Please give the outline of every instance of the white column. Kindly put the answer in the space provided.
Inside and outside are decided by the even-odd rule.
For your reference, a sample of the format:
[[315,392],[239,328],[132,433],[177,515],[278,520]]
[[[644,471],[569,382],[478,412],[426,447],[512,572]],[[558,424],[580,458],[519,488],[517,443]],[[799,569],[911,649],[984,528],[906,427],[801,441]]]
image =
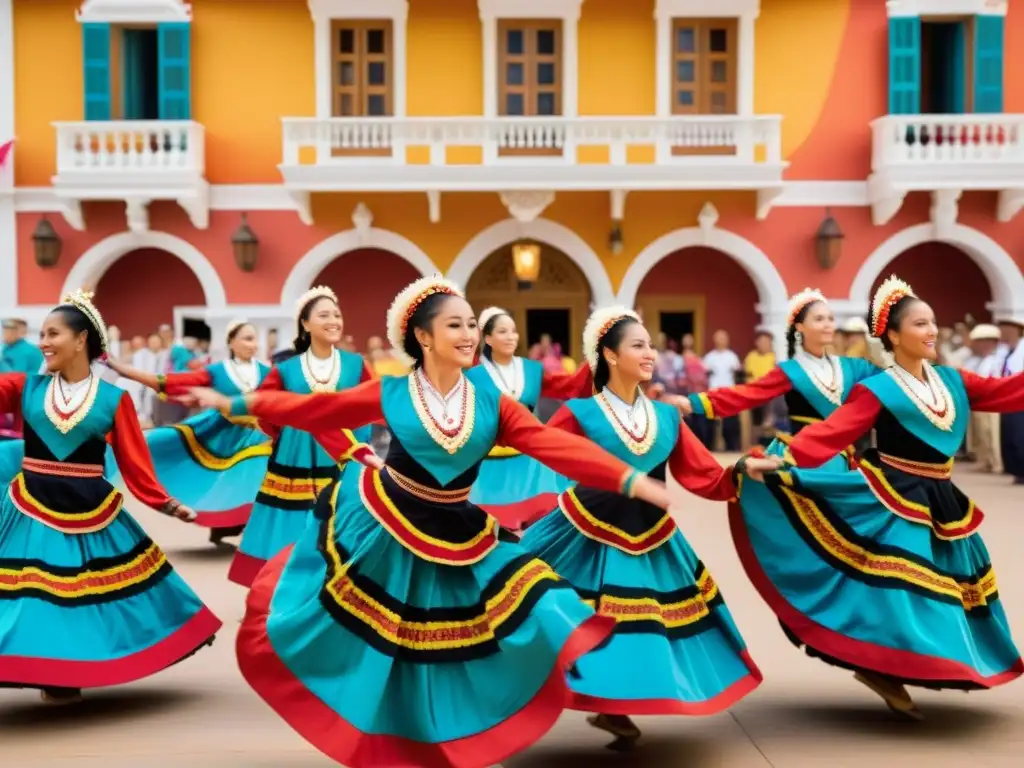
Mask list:
[[[0,169],[0,275],[4,276],[0,283],[0,314],[6,315],[13,312],[18,302],[17,247],[17,224],[14,205],[14,154],[8,157],[4,168]],[[0,0],[0,144],[14,138],[14,59],[13,36],[13,0]]]
[[738,54],[737,113],[741,116],[751,116],[755,114],[754,105],[755,83],[755,25],[759,12],[759,4],[756,10],[742,14],[739,18],[738,29],[739,47]]

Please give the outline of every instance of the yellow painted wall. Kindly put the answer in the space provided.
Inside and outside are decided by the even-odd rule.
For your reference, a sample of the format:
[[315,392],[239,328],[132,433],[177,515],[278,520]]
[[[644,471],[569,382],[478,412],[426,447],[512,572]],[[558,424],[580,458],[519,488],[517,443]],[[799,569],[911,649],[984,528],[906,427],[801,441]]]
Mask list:
[[411,116],[443,116],[480,115],[483,111],[483,57],[482,28],[476,0],[411,0],[407,30],[407,113]]
[[656,29],[654,15],[655,0],[585,0],[579,26],[579,115],[587,116],[653,115],[656,109],[655,96],[656,63],[654,54]]

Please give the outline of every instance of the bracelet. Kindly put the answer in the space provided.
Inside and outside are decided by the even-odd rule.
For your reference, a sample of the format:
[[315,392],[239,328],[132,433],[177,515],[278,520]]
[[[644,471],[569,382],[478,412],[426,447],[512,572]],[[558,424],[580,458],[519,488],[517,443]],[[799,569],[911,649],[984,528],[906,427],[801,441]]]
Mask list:
[[157,384],[157,390],[158,394],[162,395],[166,395],[166,384],[167,380],[166,375],[162,374],[157,374],[156,378]]

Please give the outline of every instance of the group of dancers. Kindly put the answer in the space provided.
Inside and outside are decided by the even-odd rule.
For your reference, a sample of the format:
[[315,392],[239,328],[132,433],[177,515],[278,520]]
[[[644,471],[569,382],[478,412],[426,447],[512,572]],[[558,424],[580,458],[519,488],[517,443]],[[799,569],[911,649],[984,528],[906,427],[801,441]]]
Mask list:
[[[932,309],[896,277],[884,282],[874,297],[869,325],[896,360],[890,369],[827,354],[836,323],[823,294],[808,289],[793,298],[788,319],[789,359],[759,381],[684,398],[651,399],[644,392],[657,356],[639,316],[624,306],[596,309],[584,328],[585,365],[575,375],[553,375],[515,354],[519,338],[511,315],[493,307],[478,318],[456,285],[433,276],[402,291],[388,312],[388,341],[412,368],[407,376],[373,379],[360,357],[334,348],[342,333],[341,309],[329,288],[315,287],[298,304],[295,356],[269,370],[254,360],[256,332],[242,321],[227,330],[231,358],[196,372],[155,377],[112,363],[119,374],[206,409],[182,424],[142,434],[129,395],[95,375],[91,364],[105,354],[105,324],[86,293],[69,295],[47,318],[40,338],[48,375],[0,374],[0,409],[17,413],[25,434],[0,507],[0,685],[39,688],[49,703],[74,703],[85,688],[126,683],[158,672],[210,644],[221,625],[122,506],[121,483],[144,505],[210,529],[212,539],[243,533],[228,577],[250,588],[237,642],[238,667],[252,688],[294,729],[337,763],[355,768],[488,768],[536,743],[567,708],[591,713],[589,721],[626,750],[642,736],[632,716],[712,714],[752,693],[763,679],[709,571],[668,513],[667,474],[696,496],[728,503],[730,526],[742,565],[792,641],[827,663],[848,670],[903,718],[922,718],[906,687],[981,689],[1009,682],[1023,673],[979,528],[983,512],[950,481],[970,411],[1024,411],[1024,374],[993,380],[935,364],[937,329]],[[786,399],[794,432],[724,468],[691,432],[683,415],[728,416],[780,397]],[[546,426],[530,413],[542,394],[567,400]],[[367,445],[369,427],[383,423],[393,436],[383,461]],[[878,447],[856,456],[849,447],[874,429]]]

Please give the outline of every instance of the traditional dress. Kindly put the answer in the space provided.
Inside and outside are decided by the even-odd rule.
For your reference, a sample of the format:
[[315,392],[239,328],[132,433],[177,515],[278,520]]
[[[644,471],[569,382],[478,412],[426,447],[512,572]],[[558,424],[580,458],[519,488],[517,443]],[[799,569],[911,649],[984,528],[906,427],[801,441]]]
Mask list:
[[105,454],[109,440],[128,488],[138,500],[156,509],[165,508],[171,498],[157,481],[130,397],[118,388],[94,376],[76,385],[62,385],[67,402],[58,401],[56,376],[10,374],[0,376],[0,407],[17,412],[25,425],[24,460],[0,502],[0,685],[48,688],[86,688],[122,684],[151,675],[187,657],[211,642],[221,623],[172,569],[166,556],[122,507],[123,497],[103,476]]
[[[553,726],[567,702],[566,669],[607,637],[614,622],[594,614],[556,572],[514,542],[500,540],[498,522],[468,500],[478,468],[495,444],[511,446],[589,485],[609,491],[628,491],[640,474],[581,439],[541,425],[526,408],[489,386],[477,386],[465,377],[443,402],[431,397],[421,372],[404,377],[387,377],[338,395],[257,394],[250,412],[263,419],[321,433],[319,439],[336,454],[352,452],[340,430],[384,419],[393,433],[385,470],[352,467],[319,498],[315,526],[308,527],[291,554],[280,554],[260,574],[252,588],[238,642],[239,664],[249,684],[297,731],[327,755],[350,768],[484,768],[531,745]],[[247,414],[245,400],[238,398],[233,413]]]
[[[541,463],[506,446],[494,447],[482,465],[471,493],[470,500],[498,519],[507,529],[519,529],[545,514],[557,503],[558,494],[569,486],[569,481]],[[534,412],[541,397],[565,400],[592,394],[593,382],[589,366],[581,366],[575,374],[553,373],[546,370],[541,362],[514,356],[510,365],[500,365],[482,357],[480,364],[467,372],[467,377],[478,387],[490,387],[518,401]]]
[[[1001,417],[1000,433],[1002,458],[1005,471],[1016,479],[1018,483],[1024,483],[1024,413],[1005,413]],[[1020,340],[1014,348],[1008,350],[1001,367],[1001,373],[1003,377],[1013,376],[1024,371],[1024,340]]]
[[[868,361],[860,358],[826,356],[818,357],[800,351],[794,358],[781,363],[769,373],[747,384],[689,395],[694,413],[711,418],[723,418],[766,405],[777,397],[784,397],[793,434],[779,432],[766,450],[767,455],[784,456],[787,446],[802,428],[828,417],[844,402],[855,384],[878,373],[879,369]],[[854,453],[849,445],[822,467],[832,471],[848,468]]]
[[[1024,376],[992,380],[950,368],[926,366],[927,386],[899,367],[891,368],[856,385],[847,402],[823,422],[807,427],[790,443],[789,452],[799,467],[766,475],[766,486],[747,481],[740,491],[745,514],[731,516],[733,533],[742,562],[754,584],[796,642],[814,656],[841,667],[885,675],[901,683],[938,688],[987,688],[1008,682],[1024,672],[1024,665],[1011,637],[989,556],[978,530],[983,518],[981,510],[952,483],[953,457],[963,443],[970,410],[1005,412],[1024,408]],[[873,427],[879,447],[868,452],[856,472],[803,469],[822,465]]]
[[[716,584],[668,513],[637,499],[578,485],[560,495],[557,509],[527,529],[521,544],[547,563],[602,615],[618,621],[612,640],[576,662],[578,674],[571,677],[571,708],[611,715],[702,715],[724,710],[757,687],[762,677],[732,619]],[[631,407],[606,390],[593,398],[568,401],[548,424],[584,437],[654,478],[664,479],[667,470],[688,490],[704,498],[725,502],[736,495],[733,472],[722,467],[683,422],[676,407],[639,397]]]
[[[263,430],[274,437],[272,451],[238,549],[229,570],[229,580],[249,587],[264,564],[284,548],[296,542],[308,522],[320,491],[336,479],[350,457],[333,458],[322,449],[312,435],[291,427],[278,430],[268,425]],[[360,355],[335,349],[331,357],[320,360],[308,351],[275,366],[261,383],[261,391],[285,391],[302,394],[341,391],[373,378]],[[369,439],[369,426],[346,435],[353,447]]]
[[[171,495],[197,512],[196,525],[217,529],[240,529],[248,520],[256,494],[267,471],[267,458],[271,452],[271,440],[256,427],[253,419],[227,419],[216,411],[208,411],[191,417],[182,422],[149,430],[146,437],[157,475]],[[264,381],[270,371],[270,367],[253,359],[249,364],[227,360],[187,373],[171,373],[158,377],[160,396],[187,395],[192,387],[210,387],[223,394],[233,396],[253,391]]]

